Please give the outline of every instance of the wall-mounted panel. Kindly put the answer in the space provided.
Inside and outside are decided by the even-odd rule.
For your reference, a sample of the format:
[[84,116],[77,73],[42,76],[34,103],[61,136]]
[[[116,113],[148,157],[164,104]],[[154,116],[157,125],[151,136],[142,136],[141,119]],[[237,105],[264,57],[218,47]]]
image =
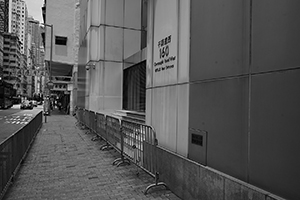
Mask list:
[[176,152],[177,136],[176,137],[177,115],[177,91],[176,86],[168,86],[170,87],[154,88],[152,94],[152,125],[156,131],[159,144],[160,145],[172,151]]
[[105,27],[105,60],[116,61],[123,61],[123,29],[119,28],[111,27]]
[[91,3],[91,25],[98,26],[104,23],[105,15],[105,0],[89,0]]
[[104,59],[105,50],[105,39],[104,41],[105,35],[105,27],[103,26],[98,27],[92,26],[94,27],[90,27],[88,34],[87,32],[88,48],[88,53],[87,62],[93,61],[93,62]]
[[238,75],[248,73],[249,69],[248,65],[249,43],[249,12],[250,10],[249,1],[243,0],[238,1],[234,0],[221,1],[217,0],[204,1],[192,0],[191,3],[191,34],[190,51],[191,56],[190,63],[190,81],[204,80],[214,78]]
[[146,112],[145,110],[146,116],[146,124],[152,124],[152,105],[151,107],[152,103],[152,89],[147,89],[146,92]]
[[250,183],[288,199],[300,199],[300,193],[299,189],[300,181],[300,159],[300,147],[299,143],[300,139],[300,108],[299,104],[300,100],[300,94],[299,90],[300,82],[300,69],[276,73],[264,74],[253,76],[252,81],[251,116],[250,161]]
[[98,33],[97,31],[98,35],[97,38],[98,36],[97,51],[98,51],[97,60],[104,60],[105,56],[105,26],[101,25],[99,28]]
[[252,33],[252,54],[253,72],[260,72],[278,70],[296,67],[300,65],[300,58],[299,54],[300,50],[300,36],[299,38],[300,30],[300,14],[299,10],[300,6],[300,1],[296,0],[285,1],[279,0],[261,0],[259,1],[253,1],[252,11],[252,26],[253,30]]
[[178,61],[178,83],[182,83],[190,81],[189,80],[189,73],[190,65],[189,67],[190,61],[190,1],[180,1],[179,4],[179,10],[180,8],[179,15],[179,41],[178,43],[179,47],[178,52],[179,50]]
[[177,139],[176,152],[181,155],[185,157],[187,157],[188,153],[188,136],[189,116],[189,84],[184,84],[182,85],[177,85],[178,95],[177,110]]
[[104,78],[105,80],[104,84],[105,90],[104,88],[105,96],[112,96],[121,97],[122,95],[122,85],[123,81],[122,79],[123,69],[123,65],[122,63],[112,62],[105,62],[104,74]]
[[141,29],[141,0],[125,0],[125,10],[124,23],[124,27],[136,29]]
[[[89,73],[89,80],[86,80],[91,82],[90,88],[89,103],[89,109],[94,110],[96,110],[95,111],[103,108],[103,104],[104,88],[104,68],[105,62],[101,61],[95,63],[95,66],[89,66],[89,70],[86,70],[87,73]],[[101,106],[101,107],[98,106],[102,105]]]
[[[152,76],[153,78],[153,48],[154,50],[153,41],[153,31],[147,31],[147,53],[146,58],[147,56],[146,63],[146,88],[152,87],[153,83]],[[148,1],[147,4],[147,14],[148,12],[147,19],[147,29],[149,30],[153,30],[154,24],[154,20],[153,22],[154,16],[154,1]]]
[[105,20],[105,24],[115,26],[123,27],[124,15],[124,0],[106,0],[106,9],[105,11],[106,15]]
[[89,46],[90,50],[89,51],[89,61],[96,61],[98,60],[98,56],[100,52],[98,52],[99,39],[101,39],[97,36],[99,36],[99,33],[97,33],[101,30],[97,27],[91,27],[89,33],[88,31],[89,37],[89,44],[90,42]]
[[140,39],[141,32],[139,31],[127,29],[124,29],[124,59],[129,58],[127,57],[131,56],[140,50],[140,49],[141,37]]
[[104,100],[103,104],[104,102],[104,107],[103,109],[107,110],[111,110],[115,111],[116,110],[121,110],[122,108],[122,97],[106,97],[108,96],[104,97],[103,102]]
[[[223,80],[199,83],[190,85],[189,128],[191,130],[195,130],[196,138],[195,142],[197,139],[197,132],[202,133],[202,140],[207,139],[207,165],[215,169],[219,170],[242,180],[246,180],[247,174],[247,150],[248,106],[248,78],[235,78]],[[193,142],[192,131],[191,131],[189,137],[189,158],[198,162],[202,158],[197,158],[197,152],[190,152],[195,150],[191,145]]]

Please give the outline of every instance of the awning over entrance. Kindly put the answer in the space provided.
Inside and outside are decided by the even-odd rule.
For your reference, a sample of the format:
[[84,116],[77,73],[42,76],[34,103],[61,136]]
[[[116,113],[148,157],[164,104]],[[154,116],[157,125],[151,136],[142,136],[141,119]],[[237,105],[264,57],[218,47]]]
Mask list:
[[58,76],[72,76],[72,73],[73,65],[64,63],[56,62],[52,62],[51,72],[51,76],[53,77]]

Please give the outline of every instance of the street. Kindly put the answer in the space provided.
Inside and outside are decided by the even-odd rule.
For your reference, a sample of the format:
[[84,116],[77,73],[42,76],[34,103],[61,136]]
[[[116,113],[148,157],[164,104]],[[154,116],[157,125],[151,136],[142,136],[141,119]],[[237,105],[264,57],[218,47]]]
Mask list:
[[12,108],[4,110],[0,110],[0,144],[7,138],[18,130],[22,127],[26,125],[29,121],[41,111],[42,111],[43,107],[41,106],[35,107],[31,110],[22,110],[20,109],[20,105],[18,104],[19,105],[14,105]]

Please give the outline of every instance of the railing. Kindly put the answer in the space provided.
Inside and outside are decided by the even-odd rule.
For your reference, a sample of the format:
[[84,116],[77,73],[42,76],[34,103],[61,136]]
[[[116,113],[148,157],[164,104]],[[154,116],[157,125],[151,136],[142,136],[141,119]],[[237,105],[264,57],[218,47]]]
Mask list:
[[26,125],[22,128],[16,132],[0,144],[0,199],[2,199],[19,168],[21,163],[24,159],[42,124],[42,112],[40,112]]
[[112,164],[118,166],[133,163],[140,168],[148,173],[155,178],[155,183],[151,184],[146,188],[144,193],[147,194],[150,189],[157,186],[163,186],[167,188],[166,184],[162,182],[159,182],[159,174],[157,164],[157,157],[156,155],[158,142],[156,136],[154,128],[150,126],[133,121],[126,120],[117,118],[103,113],[96,113],[83,109],[78,109],[76,112],[78,122],[87,127],[99,137],[104,140],[106,144],[105,144],[99,149],[104,150],[112,148],[116,150],[120,153],[120,158],[114,160]]

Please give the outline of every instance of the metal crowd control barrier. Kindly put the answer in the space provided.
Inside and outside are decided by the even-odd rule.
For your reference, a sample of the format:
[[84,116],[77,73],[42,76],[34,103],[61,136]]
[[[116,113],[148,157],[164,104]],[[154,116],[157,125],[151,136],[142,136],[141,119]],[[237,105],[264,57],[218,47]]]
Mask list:
[[154,129],[150,126],[147,125],[125,120],[121,120],[121,126],[123,142],[123,149],[124,153],[132,162],[145,171],[154,177],[155,177],[155,183],[148,186],[144,192],[146,195],[151,188],[159,186],[163,186],[167,189],[167,185],[163,182],[159,182],[159,175],[157,163],[157,148],[158,142],[156,138],[156,134]]
[[97,133],[97,122],[96,113],[92,111],[89,111],[89,129],[90,129],[92,133],[97,134],[90,140],[95,141],[100,137]]
[[109,144],[115,148],[121,155],[121,157],[115,160],[114,160],[113,164],[118,166],[124,164],[129,164],[129,160],[127,159],[125,159],[123,152],[123,140],[121,132],[121,124],[119,119],[111,116],[106,116],[106,124],[107,140]]
[[78,107],[76,111],[76,115],[77,119],[78,120],[80,124],[84,124],[83,118],[83,114],[84,110],[82,108]]
[[123,150],[125,154],[131,161],[132,162],[141,167],[143,166],[143,142],[145,138],[145,134],[142,130],[143,125],[134,122],[123,120],[121,121],[123,145]]
[[90,128],[92,132],[96,133],[96,124],[95,119],[96,121],[96,116],[95,112],[91,111],[89,111],[89,128]]
[[88,116],[87,112],[89,112],[85,109],[83,109],[83,123],[87,128],[88,126]]
[[104,114],[96,113],[96,131],[98,135],[104,139],[106,138],[106,118]]
[[24,160],[27,153],[42,124],[42,112],[40,112],[26,125],[13,134],[8,138],[0,144],[0,199],[3,198],[9,186],[16,174],[19,168],[22,161]]
[[155,179],[155,183],[148,186],[145,191],[146,195],[150,189],[157,186],[163,186],[167,189],[167,185],[164,183],[159,181],[158,163],[157,156],[157,147],[158,143],[155,131],[153,127],[147,125],[132,121],[120,119],[110,116],[99,113],[94,113],[90,111],[84,110],[83,115],[83,122],[87,127],[93,131],[107,143],[100,148],[101,150],[108,149],[111,147],[118,151],[122,156],[114,161],[113,164],[119,166],[123,164],[128,164],[131,162],[154,177]]
[[105,141],[105,144],[100,147],[100,150],[107,150],[111,148],[112,148],[109,143],[107,139],[108,138],[106,128],[106,117],[105,115],[100,113],[96,113],[96,131],[97,135],[101,137],[101,139]]

